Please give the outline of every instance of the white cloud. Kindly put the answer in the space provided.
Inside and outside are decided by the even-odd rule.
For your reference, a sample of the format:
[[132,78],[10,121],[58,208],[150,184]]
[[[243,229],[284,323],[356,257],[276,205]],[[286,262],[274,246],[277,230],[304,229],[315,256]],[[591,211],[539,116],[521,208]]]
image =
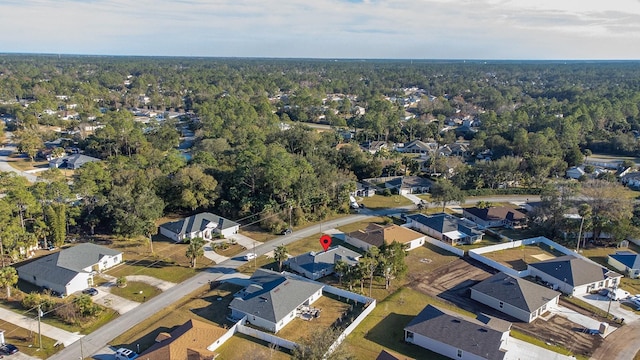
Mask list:
[[0,32],[0,51],[31,52],[167,55],[246,56],[319,57],[488,58],[590,58],[595,51],[583,47],[596,42],[613,58],[640,58],[640,48],[628,45],[640,37],[640,2],[633,0],[602,1],[532,0],[322,0],[307,1],[293,0],[72,0],[5,0],[0,3],[0,18],[6,31]]

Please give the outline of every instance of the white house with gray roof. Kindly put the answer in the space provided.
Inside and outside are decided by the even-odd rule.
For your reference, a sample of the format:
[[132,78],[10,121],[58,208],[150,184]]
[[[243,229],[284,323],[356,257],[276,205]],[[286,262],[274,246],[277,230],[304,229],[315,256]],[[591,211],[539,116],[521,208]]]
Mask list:
[[122,263],[122,252],[105,247],[89,243],[83,243],[48,255],[17,267],[19,278],[40,287],[45,287],[65,295],[71,294],[93,285],[93,273],[100,272]]
[[246,316],[249,323],[260,328],[276,333],[294,319],[303,307],[311,305],[322,296],[323,285],[316,282],[306,281],[265,269],[259,269],[250,277],[250,285],[234,295],[234,299],[230,302],[231,318],[240,319]]
[[511,323],[482,314],[478,315],[476,319],[468,318],[462,315],[430,305],[427,305],[404,329],[404,337],[405,341],[419,346],[452,359],[469,359],[504,360],[507,353],[507,344]]
[[324,251],[316,252],[312,251],[293,257],[288,258],[285,263],[292,270],[310,279],[315,280],[334,273],[335,263],[340,260],[345,262],[350,266],[356,266],[362,254],[340,246],[335,246]]
[[553,285],[555,289],[570,295],[578,295],[590,293],[592,291],[610,287],[617,287],[620,282],[622,275],[601,266],[593,262],[578,258],[569,255],[559,257],[539,262],[528,264],[529,274],[537,277]]
[[538,317],[548,311],[549,308],[558,304],[560,293],[527,280],[520,278],[510,276],[504,273],[498,273],[479,283],[471,288],[471,298],[477,301],[493,308],[503,313],[525,322],[530,323]]
[[56,168],[74,170],[79,168],[85,164],[89,162],[96,162],[101,160],[97,158],[81,154],[75,154],[66,156],[49,161],[49,168]]
[[407,226],[426,234],[441,241],[445,242],[454,246],[462,244],[472,244],[481,241],[484,234],[475,223],[465,219],[461,219],[446,213],[439,213],[431,215],[417,214],[407,216]]
[[200,237],[206,240],[211,240],[214,233],[220,234],[225,237],[229,237],[239,231],[240,224],[217,215],[208,212],[204,212],[175,221],[163,224],[159,226],[159,233],[171,239],[176,242],[181,242],[193,238]]

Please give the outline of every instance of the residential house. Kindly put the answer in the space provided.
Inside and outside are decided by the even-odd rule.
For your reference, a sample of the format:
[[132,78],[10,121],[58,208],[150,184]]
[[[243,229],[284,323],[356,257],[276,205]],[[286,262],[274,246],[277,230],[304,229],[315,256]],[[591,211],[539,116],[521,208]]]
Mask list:
[[93,285],[93,273],[100,272],[122,263],[122,252],[90,243],[83,243],[42,257],[27,263],[16,268],[20,279],[40,287],[47,288],[64,295],[68,295]]
[[238,232],[240,224],[217,215],[208,212],[204,212],[175,221],[163,224],[159,226],[159,233],[171,239],[176,242],[181,242],[185,240],[200,237],[206,240],[211,240],[215,234],[220,234],[225,237],[229,237]]
[[162,332],[156,338],[156,343],[140,354],[139,358],[146,360],[213,360],[219,355],[213,351],[222,344],[221,337],[226,334],[228,330],[195,319],[191,319],[174,330],[170,333]]
[[572,179],[579,179],[586,174],[583,168],[581,167],[574,166],[566,170],[566,177]]
[[610,287],[616,287],[620,282],[622,275],[607,269],[593,262],[569,255],[559,257],[527,265],[531,276],[536,276],[545,281],[553,285],[553,288],[570,295],[579,295],[588,293],[592,291]]
[[445,213],[439,213],[431,215],[417,214],[411,215],[407,217],[407,226],[424,233],[432,237],[452,245],[471,244],[481,241],[484,233],[477,228],[477,225],[467,220],[461,219]]
[[300,280],[291,276],[264,269],[258,269],[249,279],[250,285],[234,295],[234,299],[230,302],[231,318],[240,319],[246,316],[249,323],[260,328],[276,333],[294,319],[304,308],[308,307],[321,297],[324,285],[315,282]]
[[417,176],[398,176],[385,182],[385,187],[389,189],[395,189],[398,193],[402,195],[411,194],[417,194],[428,193],[433,185],[433,181],[428,179]]
[[640,172],[628,172],[628,173],[621,176],[620,180],[623,185],[633,188],[640,188]]
[[626,274],[633,279],[640,277],[640,255],[629,251],[619,251],[614,254],[608,255],[608,264],[612,266],[618,270]]
[[388,225],[370,224],[363,230],[359,230],[346,234],[345,241],[354,246],[366,250],[373,246],[380,248],[384,245],[389,245],[395,242],[402,243],[407,251],[409,251],[424,245],[426,239],[425,235],[404,227],[396,225]]
[[376,192],[376,188],[368,183],[356,182],[356,189],[354,192],[350,193],[351,196],[358,197],[370,197],[374,196]]
[[434,153],[437,150],[438,146],[436,143],[427,143],[420,140],[414,140],[407,144],[403,147],[397,150],[407,153],[415,153],[423,155],[426,155]]
[[383,149],[387,149],[388,147],[387,143],[384,141],[372,141],[362,147],[367,151],[372,154],[375,154]]
[[355,266],[358,262],[361,254],[341,246],[333,246],[326,251],[316,252],[312,251],[293,257],[288,258],[285,263],[292,270],[310,279],[315,280],[334,273],[334,267],[336,262],[340,260],[345,262],[350,266]]
[[438,308],[432,305],[427,305],[404,329],[404,337],[405,341],[419,346],[452,359],[472,359],[501,360],[505,359],[511,323],[482,314],[478,315],[476,319],[469,318],[451,311]]
[[510,276],[504,273],[498,273],[479,283],[471,288],[471,298],[477,301],[493,308],[503,313],[525,322],[529,323],[549,310],[549,308],[558,304],[560,293],[527,280],[520,278]]
[[54,159],[49,161],[49,167],[52,168],[75,170],[79,168],[85,164],[89,162],[96,162],[101,160],[97,158],[80,154],[74,154],[72,155],[66,156],[59,158]]
[[526,215],[518,210],[504,206],[500,206],[498,207],[487,207],[483,208],[475,207],[463,208],[463,216],[468,219],[474,222],[483,228],[500,227],[504,227],[513,229],[523,227],[526,223]]

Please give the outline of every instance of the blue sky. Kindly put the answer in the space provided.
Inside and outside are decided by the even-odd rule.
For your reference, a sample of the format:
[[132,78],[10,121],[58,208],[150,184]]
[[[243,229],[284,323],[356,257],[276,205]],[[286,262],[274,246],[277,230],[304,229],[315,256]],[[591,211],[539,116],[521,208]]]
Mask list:
[[0,52],[120,55],[259,57],[363,58],[463,59],[640,59],[640,0],[391,0],[70,0],[0,0]]

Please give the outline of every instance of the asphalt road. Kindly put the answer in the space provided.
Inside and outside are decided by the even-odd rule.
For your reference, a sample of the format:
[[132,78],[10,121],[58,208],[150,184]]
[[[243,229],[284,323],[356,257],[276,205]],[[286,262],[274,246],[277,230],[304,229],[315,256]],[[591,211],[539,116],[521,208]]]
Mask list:
[[103,350],[112,339],[185,296],[211,281],[215,281],[224,275],[234,273],[238,267],[247,262],[240,259],[244,254],[255,251],[258,255],[262,255],[274,249],[281,244],[288,244],[320,232],[320,228],[327,229],[360,221],[370,216],[402,212],[401,208],[393,210],[384,210],[376,212],[365,211],[361,214],[351,215],[308,227],[297,231],[292,234],[278,238],[252,249],[247,250],[236,257],[214,266],[179,284],[146,302],[141,304],[133,311],[127,313],[108,323],[85,337],[80,341],[76,342],[65,348],[50,358],[54,360],[64,360],[84,358],[94,355],[98,358],[109,358],[103,355]]
[[12,167],[8,162],[11,154],[17,151],[16,145],[11,142],[13,135],[11,132],[4,132],[8,143],[0,144],[0,172],[13,172],[19,175],[23,176],[33,183],[37,181],[37,177],[35,175],[21,171]]

